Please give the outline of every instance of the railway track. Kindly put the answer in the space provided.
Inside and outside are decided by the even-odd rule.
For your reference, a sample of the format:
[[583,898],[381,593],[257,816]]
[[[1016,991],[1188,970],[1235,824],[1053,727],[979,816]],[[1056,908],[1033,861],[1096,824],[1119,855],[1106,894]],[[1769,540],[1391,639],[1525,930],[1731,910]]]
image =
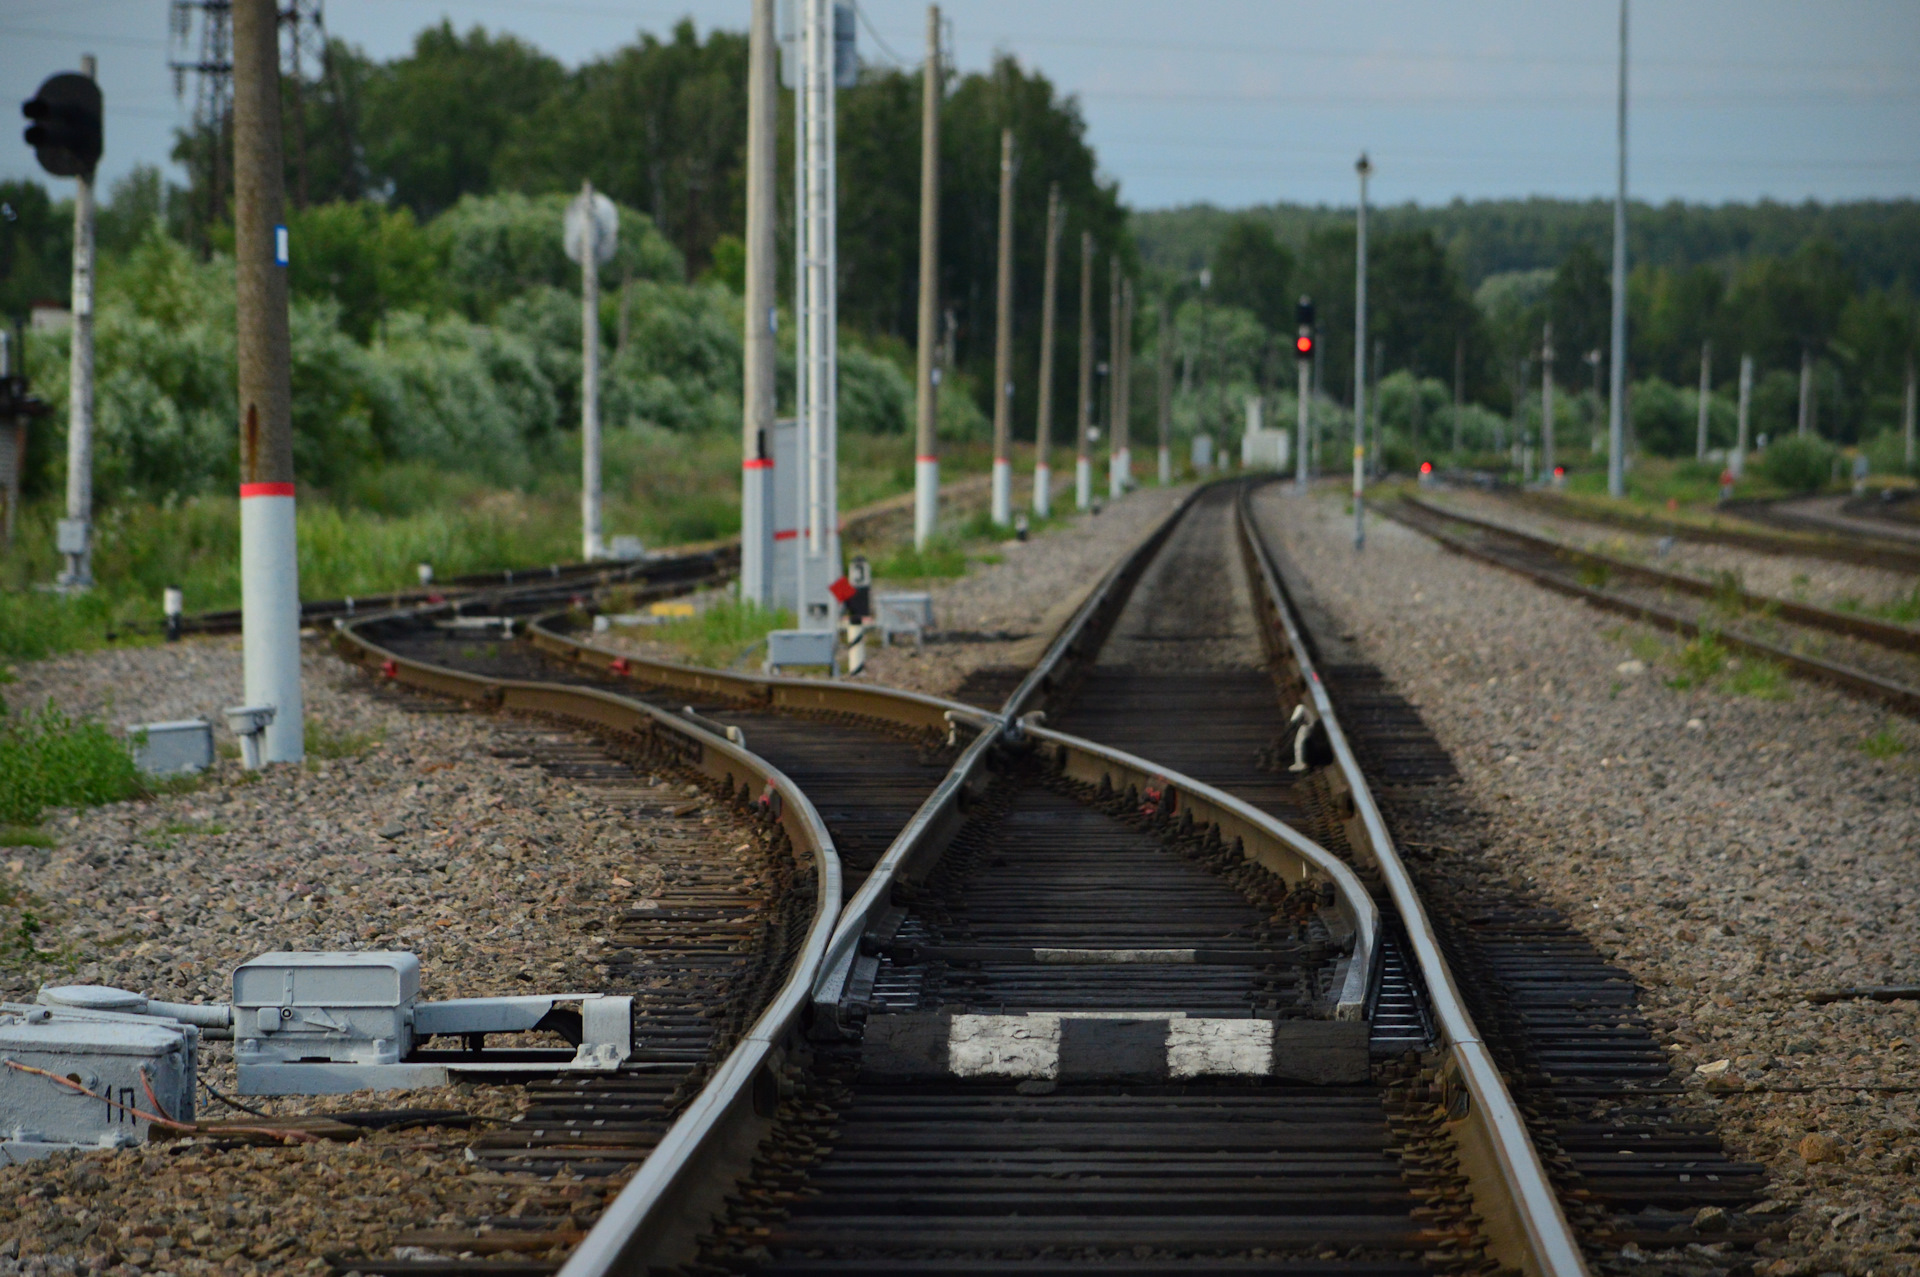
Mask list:
[[1511,570],[1551,589],[1694,639],[1709,631],[1729,651],[1773,662],[1799,675],[1881,702],[1910,715],[1920,711],[1920,633],[1910,628],[1745,592],[1730,583],[1713,584],[1584,550],[1412,498],[1404,498],[1383,512],[1456,552]]
[[[1399,852],[1388,828],[1398,808],[1444,803],[1452,767],[1411,711],[1302,594],[1238,484],[1206,488],[1107,577],[1005,703],[992,708],[844,683],[761,678],[645,661],[595,647],[570,615],[532,619],[517,643],[451,619],[455,606],[343,627],[341,649],[397,684],[498,708],[558,712],[606,730],[693,733],[703,749],[725,740],[817,811],[819,842],[844,861],[847,902],[826,941],[765,940],[791,975],[734,1044],[708,1040],[699,1090],[654,1097],[622,1165],[596,1164],[596,1122],[638,1128],[631,1096],[541,1105],[528,1115],[581,1168],[613,1174],[569,1219],[586,1233],[563,1272],[1015,1272],[1572,1273],[1627,1244],[1743,1246],[1759,1225],[1693,1226],[1702,1205],[1735,1212],[1755,1195],[1759,1170],[1731,1163],[1708,1132],[1673,1109],[1664,1056],[1634,1012],[1632,988],[1550,910]],[[478,1216],[441,1230],[433,1258],[337,1261],[339,1272],[552,1272],[563,1247],[510,1259],[486,1243],[502,1222]],[[1317,718],[1298,774],[1286,716],[1304,703]]]
[[1516,492],[1493,488],[1502,498],[1546,514],[1615,526],[1635,532],[1762,551],[1768,553],[1794,555],[1908,573],[1920,573],[1920,549],[1910,543],[1885,537],[1861,537],[1856,530],[1793,521],[1775,511],[1769,502],[1729,502],[1719,509],[1738,520],[1716,517],[1707,522],[1666,518],[1549,492],[1531,491]]

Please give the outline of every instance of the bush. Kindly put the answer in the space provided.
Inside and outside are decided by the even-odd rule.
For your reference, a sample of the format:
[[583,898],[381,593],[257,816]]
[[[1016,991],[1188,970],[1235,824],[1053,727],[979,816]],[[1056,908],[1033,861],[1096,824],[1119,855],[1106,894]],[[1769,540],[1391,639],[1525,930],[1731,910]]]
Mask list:
[[1774,485],[1791,492],[1810,492],[1821,488],[1830,478],[1834,451],[1830,445],[1814,437],[1793,435],[1772,442],[1759,459],[1759,467],[1762,475]]
[[0,726],[0,822],[29,825],[39,820],[45,808],[118,801],[138,793],[142,786],[125,741],[116,738],[94,721],[73,722],[51,704],[36,715]]

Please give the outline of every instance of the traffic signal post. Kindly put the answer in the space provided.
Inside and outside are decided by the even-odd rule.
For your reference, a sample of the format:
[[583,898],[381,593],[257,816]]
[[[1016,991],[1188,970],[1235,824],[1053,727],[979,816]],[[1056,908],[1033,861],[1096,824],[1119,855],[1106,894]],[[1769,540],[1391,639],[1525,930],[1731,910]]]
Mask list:
[[21,109],[31,123],[23,136],[49,175],[76,178],[73,235],[67,497],[66,517],[57,524],[56,543],[65,563],[56,583],[63,589],[84,590],[92,585],[91,566],[92,430],[94,410],[93,349],[95,170],[103,149],[103,98],[95,79],[95,58],[85,55],[80,73],[63,73],[50,77]]
[[1309,487],[1309,458],[1310,404],[1315,341],[1314,333],[1315,307],[1311,298],[1302,294],[1296,306],[1297,335],[1295,345],[1298,380],[1298,393],[1295,449],[1296,491],[1304,495]]

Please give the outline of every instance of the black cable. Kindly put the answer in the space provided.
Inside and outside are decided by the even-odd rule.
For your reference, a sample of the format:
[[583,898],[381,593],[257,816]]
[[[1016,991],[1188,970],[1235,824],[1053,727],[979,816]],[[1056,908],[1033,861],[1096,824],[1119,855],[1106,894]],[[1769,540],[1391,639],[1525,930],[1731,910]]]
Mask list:
[[271,1114],[244,1104],[222,1093],[205,1080],[201,1078],[201,1086],[214,1098],[227,1106],[254,1116],[264,1118],[272,1118]]

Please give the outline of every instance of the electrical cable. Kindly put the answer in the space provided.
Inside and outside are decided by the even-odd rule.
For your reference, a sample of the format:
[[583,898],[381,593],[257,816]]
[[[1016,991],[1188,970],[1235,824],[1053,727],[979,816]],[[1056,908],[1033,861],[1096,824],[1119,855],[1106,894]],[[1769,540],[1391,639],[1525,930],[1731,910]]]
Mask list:
[[270,1114],[242,1103],[226,1095],[214,1087],[204,1079],[200,1079],[200,1084],[213,1098],[233,1109],[261,1118],[272,1118]]

